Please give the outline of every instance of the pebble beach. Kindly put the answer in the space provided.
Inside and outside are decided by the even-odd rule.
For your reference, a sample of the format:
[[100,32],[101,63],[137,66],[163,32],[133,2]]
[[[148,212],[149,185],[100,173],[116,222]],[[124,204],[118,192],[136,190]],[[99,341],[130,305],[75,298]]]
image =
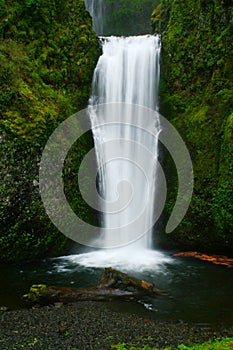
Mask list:
[[99,302],[85,301],[66,305],[61,303],[56,304],[52,306],[36,307],[27,309],[0,311],[0,349],[29,349],[58,350],[115,349],[117,344],[125,343],[137,347],[142,347],[146,345],[162,349],[168,346],[176,346],[182,343],[188,345],[224,337],[233,337],[233,326],[214,326],[189,324],[183,321],[164,321],[157,319],[154,313],[149,311],[139,312],[134,312],[127,310],[127,303],[120,305],[114,302]]

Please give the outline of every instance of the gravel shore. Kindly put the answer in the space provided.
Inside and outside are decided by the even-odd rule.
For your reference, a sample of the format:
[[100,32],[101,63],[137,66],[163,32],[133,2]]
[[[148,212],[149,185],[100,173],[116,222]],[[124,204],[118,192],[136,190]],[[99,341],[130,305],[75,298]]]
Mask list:
[[65,305],[59,304],[52,306],[11,311],[1,311],[0,314],[1,321],[0,326],[0,349],[40,349],[47,350],[51,349],[62,350],[111,349],[113,344],[124,343],[130,343],[136,346],[148,345],[160,348],[170,345],[198,343],[216,338],[227,337],[233,337],[233,327],[221,327],[215,328],[207,326],[197,326],[181,322],[168,322],[157,320],[153,314],[149,311],[142,314],[126,311],[122,311],[124,304],[120,307],[121,311],[119,311],[119,305],[114,302],[92,302],[91,301]]

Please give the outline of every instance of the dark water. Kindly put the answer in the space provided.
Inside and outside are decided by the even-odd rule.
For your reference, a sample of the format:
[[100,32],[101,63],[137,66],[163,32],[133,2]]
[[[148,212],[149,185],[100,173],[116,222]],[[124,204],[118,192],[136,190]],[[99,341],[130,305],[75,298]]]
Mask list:
[[[211,263],[199,261],[193,258],[173,258],[171,263],[163,265],[159,270],[142,272],[129,271],[130,274],[143,279],[154,283],[157,287],[170,293],[175,298],[171,299],[148,299],[144,304],[154,317],[163,320],[177,320],[191,322],[202,325],[205,324],[214,324],[233,325],[233,269],[229,269],[225,267],[212,265]],[[4,305],[10,308],[18,308],[24,306],[21,296],[27,292],[32,284],[36,284],[43,283],[49,285],[83,287],[92,286],[98,283],[101,273],[103,269],[89,268],[73,264],[68,260],[50,259],[35,264],[17,265],[8,267],[4,266],[0,266],[0,306]],[[137,305],[128,303],[127,306],[128,311],[136,311]],[[119,303],[119,310],[126,307]],[[138,311],[142,310],[142,306],[138,304]]]

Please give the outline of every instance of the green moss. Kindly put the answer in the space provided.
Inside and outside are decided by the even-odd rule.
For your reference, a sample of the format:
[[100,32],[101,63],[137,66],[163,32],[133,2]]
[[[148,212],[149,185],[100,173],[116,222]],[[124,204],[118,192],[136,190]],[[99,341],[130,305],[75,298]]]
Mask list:
[[85,106],[90,90],[92,74],[99,50],[97,40],[91,28],[91,21],[81,0],[77,0],[72,5],[68,1],[55,3],[42,1],[28,1],[25,7],[21,2],[17,2],[13,5],[3,5],[3,24],[1,32],[2,42],[0,48],[0,60],[2,68],[0,83],[4,93],[2,97],[1,112],[2,116],[1,125],[4,130],[18,136],[27,141],[31,141],[45,132],[48,118],[52,120],[58,117],[65,118],[70,114]]
[[[187,346],[182,344],[177,346],[169,346],[160,350],[231,350],[233,347],[233,338],[224,338],[224,339],[206,342],[202,344],[198,344]],[[118,344],[112,345],[111,349],[126,350],[159,350],[159,349],[148,345],[144,345],[144,346],[129,344],[124,343],[120,343]]]
[[23,298],[25,299],[29,299],[31,301],[37,301],[39,296],[40,296],[42,291],[47,288],[47,286],[43,284],[38,284],[40,285],[33,285],[30,287],[29,294],[24,295]]
[[216,340],[213,342],[207,342],[202,344],[194,345],[190,346],[180,345],[178,347],[179,350],[229,350],[233,348],[233,339],[231,338],[227,338],[220,340]]
[[[168,237],[173,241],[187,245],[193,248],[217,250],[228,249],[233,250],[232,190],[233,186],[232,155],[233,151],[232,144],[233,80],[233,46],[231,37],[233,22],[231,7],[229,1],[221,1],[205,2],[201,0],[197,1],[180,1],[162,0],[152,17],[155,29],[160,31],[162,35],[162,57],[163,65],[161,77],[161,97],[162,101],[161,110],[163,115],[170,120],[180,133],[188,146],[193,163],[195,180],[194,193],[190,208],[184,220],[177,230]],[[171,211],[175,200],[170,200],[167,206],[167,217]],[[170,198],[176,198],[172,194]]]
[[[68,1],[23,0],[25,1],[1,2],[0,49],[0,62],[1,66],[0,81],[1,94],[0,99],[0,161],[1,165],[0,208],[0,258],[1,262],[16,261],[23,259],[34,259],[60,253],[70,242],[52,224],[46,214],[40,198],[38,183],[38,168],[43,148],[53,130],[66,118],[86,106],[90,93],[92,76],[100,51],[97,39],[93,31],[90,17],[82,0]],[[82,145],[82,154],[88,147],[87,142]],[[81,202],[81,196],[74,201]]]

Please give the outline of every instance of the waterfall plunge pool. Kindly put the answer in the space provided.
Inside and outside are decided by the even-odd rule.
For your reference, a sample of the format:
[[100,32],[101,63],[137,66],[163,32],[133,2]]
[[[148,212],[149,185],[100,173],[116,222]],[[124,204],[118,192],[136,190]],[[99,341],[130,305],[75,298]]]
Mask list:
[[112,306],[115,310],[131,312],[152,317],[161,320],[169,320],[189,322],[201,325],[233,325],[233,295],[232,291],[233,279],[233,271],[227,268],[191,258],[178,258],[172,257],[172,252],[148,251],[145,265],[136,252],[131,264],[123,266],[122,257],[119,265],[113,250],[93,252],[45,260],[37,263],[24,264],[11,266],[1,266],[0,282],[1,286],[0,293],[0,304],[12,309],[24,307],[21,296],[28,292],[31,285],[40,283],[57,286],[78,287],[85,287],[92,286],[97,284],[104,267],[112,266],[137,277],[153,283],[159,288],[164,290],[174,297],[173,299],[154,299],[148,298],[144,304],[133,302],[113,302]]

